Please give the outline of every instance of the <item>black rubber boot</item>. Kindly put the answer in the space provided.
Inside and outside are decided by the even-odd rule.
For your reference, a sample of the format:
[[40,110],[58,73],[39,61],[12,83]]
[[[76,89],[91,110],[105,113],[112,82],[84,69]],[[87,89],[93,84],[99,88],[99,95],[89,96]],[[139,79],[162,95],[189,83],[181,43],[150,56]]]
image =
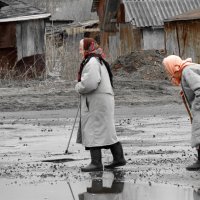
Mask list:
[[81,168],[81,171],[84,172],[101,171],[103,170],[102,160],[101,153],[101,149],[92,149],[90,150],[91,158],[91,163],[87,166],[83,168]]
[[122,146],[120,142],[115,143],[114,145],[112,145],[110,149],[113,156],[113,162],[111,164],[103,166],[106,167],[104,168],[110,169],[121,166],[124,166],[126,163],[126,161],[124,157]]
[[93,194],[98,193],[103,193],[104,192],[103,187],[103,180],[101,179],[93,179],[92,182],[92,186],[89,188],[87,188],[87,192],[90,193],[95,193]]
[[189,171],[196,171],[200,170],[200,149],[197,149],[197,161],[191,165],[185,168]]

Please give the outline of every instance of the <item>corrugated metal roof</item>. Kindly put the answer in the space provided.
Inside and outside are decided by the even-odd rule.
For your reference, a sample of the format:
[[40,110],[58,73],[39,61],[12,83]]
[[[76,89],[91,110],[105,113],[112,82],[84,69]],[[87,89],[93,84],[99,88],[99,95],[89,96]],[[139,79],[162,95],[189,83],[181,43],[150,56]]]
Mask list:
[[127,17],[126,17],[130,22],[138,27],[156,27],[163,26],[164,24],[164,20],[183,13],[194,9],[200,8],[200,0],[123,0],[125,7]]
[[34,7],[29,5],[29,4],[19,1],[13,0],[1,0],[0,2],[2,2],[3,3],[0,9],[0,22],[17,21],[28,20],[33,19],[37,19],[46,18],[50,16],[50,14],[43,11]]
[[180,21],[191,20],[200,19],[200,8],[193,10],[180,15],[175,16],[164,21]]

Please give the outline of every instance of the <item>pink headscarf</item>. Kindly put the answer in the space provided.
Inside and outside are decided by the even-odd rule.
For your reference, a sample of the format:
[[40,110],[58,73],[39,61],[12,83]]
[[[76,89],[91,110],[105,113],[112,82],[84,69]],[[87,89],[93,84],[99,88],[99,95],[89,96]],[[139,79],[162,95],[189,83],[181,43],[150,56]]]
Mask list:
[[90,54],[98,55],[102,57],[104,59],[106,57],[104,52],[103,51],[102,47],[101,49],[100,47],[97,43],[93,38],[84,38],[83,41],[83,48],[85,52],[84,53],[84,57],[88,56]]
[[102,49],[93,38],[85,38],[81,40],[80,41],[80,45],[83,49],[84,50],[83,61],[81,63],[79,68],[77,80],[80,82],[81,81],[81,77],[82,71],[85,65],[85,62],[88,56],[92,56],[97,57],[104,59],[105,58],[105,54]]
[[187,66],[193,64],[191,58],[187,58],[186,60],[182,60],[179,56],[173,55],[171,55],[163,59],[163,64],[165,68],[165,69],[170,75],[170,77],[171,75],[173,79],[173,83],[176,85],[179,85],[181,80],[181,77],[174,77],[177,72],[181,72],[182,74],[182,70]]

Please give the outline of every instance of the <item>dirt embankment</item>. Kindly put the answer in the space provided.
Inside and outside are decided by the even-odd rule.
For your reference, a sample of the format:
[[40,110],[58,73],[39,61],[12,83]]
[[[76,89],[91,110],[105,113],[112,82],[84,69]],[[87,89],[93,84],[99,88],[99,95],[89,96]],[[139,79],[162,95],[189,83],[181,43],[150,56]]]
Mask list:
[[150,80],[167,80],[167,76],[162,65],[162,61],[166,54],[162,51],[154,50],[141,50],[139,51],[135,51],[125,56],[122,56],[112,63],[112,69],[115,75],[118,76],[126,76],[131,77],[135,79]]

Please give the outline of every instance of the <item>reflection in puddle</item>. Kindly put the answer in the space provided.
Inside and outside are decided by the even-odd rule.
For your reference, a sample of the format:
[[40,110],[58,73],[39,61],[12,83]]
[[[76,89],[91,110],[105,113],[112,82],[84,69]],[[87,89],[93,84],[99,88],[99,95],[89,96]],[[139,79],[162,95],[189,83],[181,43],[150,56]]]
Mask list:
[[6,180],[0,180],[0,192],[2,200],[9,200],[13,199],[18,200],[45,200],[43,199],[53,200],[57,199],[62,200],[200,200],[200,191],[190,188],[186,188],[174,186],[165,185],[141,183],[133,183],[127,182],[123,180],[123,174],[119,172],[115,173],[106,171],[108,172],[96,173],[90,174],[92,179],[85,181],[68,183],[64,181],[45,183],[24,185],[12,184],[6,184]]

